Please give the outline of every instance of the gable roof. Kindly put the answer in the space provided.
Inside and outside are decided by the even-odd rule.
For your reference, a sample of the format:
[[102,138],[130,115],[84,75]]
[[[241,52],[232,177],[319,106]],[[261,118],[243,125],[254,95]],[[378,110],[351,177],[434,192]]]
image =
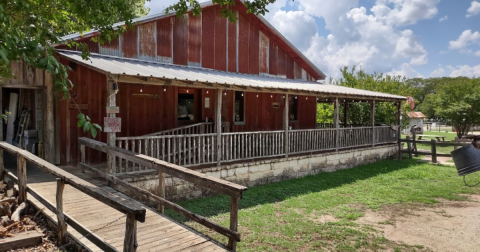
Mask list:
[[59,55],[71,61],[78,63],[105,74],[121,82],[130,81],[127,83],[148,84],[154,84],[161,85],[167,80],[178,82],[183,86],[191,85],[192,87],[209,88],[234,89],[249,92],[258,92],[285,93],[332,98],[337,97],[356,99],[372,99],[391,101],[405,100],[406,97],[371,91],[357,89],[341,86],[320,84],[316,82],[262,76],[220,71],[211,69],[150,61],[141,60],[96,54],[92,54],[89,60],[83,60],[80,52],[64,50],[57,50]]
[[[273,41],[302,68],[306,70],[314,79],[324,80],[327,76],[317,67],[302,53],[289,41],[263,17],[252,14],[246,14],[247,9],[241,0],[235,0],[236,6],[234,7],[240,14],[245,16],[247,20],[257,26],[262,33],[263,33]],[[144,24],[168,17],[175,16],[177,12],[170,12],[169,14],[159,13],[150,15],[132,20],[133,25],[137,25]],[[100,34],[98,30],[92,30],[83,34],[77,33],[65,36],[59,39],[62,41],[73,40],[80,40],[96,36]],[[208,7],[216,5],[209,1],[200,4],[202,9]],[[114,28],[124,26],[126,22],[120,22],[111,26]]]

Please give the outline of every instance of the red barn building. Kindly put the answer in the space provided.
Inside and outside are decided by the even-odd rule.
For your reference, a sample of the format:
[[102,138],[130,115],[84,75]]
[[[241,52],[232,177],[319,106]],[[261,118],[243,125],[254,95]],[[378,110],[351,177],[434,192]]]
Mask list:
[[[88,61],[82,60],[80,53],[63,45],[56,46],[60,62],[71,67],[69,78],[74,85],[71,99],[62,100],[52,95],[50,76],[39,71],[31,70],[33,77],[29,79],[26,66],[18,66],[20,73],[15,79],[3,83],[2,107],[8,107],[8,95],[19,90],[31,100],[22,104],[32,111],[36,110],[36,124],[31,126],[41,134],[45,152],[41,155],[48,161],[64,165],[75,165],[81,161],[82,153],[86,163],[101,163],[107,160],[106,154],[90,148],[83,152],[84,145],[79,143],[80,137],[90,137],[77,127],[77,114],[81,112],[90,117],[92,121],[103,126],[104,118],[121,118],[120,132],[114,133],[100,132],[95,140],[180,165],[194,168],[211,167],[238,162],[284,158],[290,156],[380,146],[396,143],[398,136],[397,126],[375,126],[374,108],[376,102],[389,102],[399,104],[405,97],[332,85],[322,84],[316,81],[325,79],[325,74],[320,70],[263,18],[246,12],[246,8],[240,1],[236,1],[236,6],[232,8],[239,18],[234,24],[221,16],[221,6],[203,3],[201,15],[156,14],[134,20],[134,27],[115,40],[101,45],[90,40],[99,34],[95,31],[68,36],[63,39],[87,42],[92,55]],[[346,125],[347,111],[343,116],[344,126],[340,124],[339,107],[354,101],[369,102],[372,107],[372,125],[353,127]],[[333,128],[316,128],[316,111],[318,102],[336,104]],[[110,160],[111,171],[116,174],[141,171],[143,167],[118,158]],[[119,107],[118,113],[107,113],[107,106]],[[2,135],[8,135],[3,124]]]

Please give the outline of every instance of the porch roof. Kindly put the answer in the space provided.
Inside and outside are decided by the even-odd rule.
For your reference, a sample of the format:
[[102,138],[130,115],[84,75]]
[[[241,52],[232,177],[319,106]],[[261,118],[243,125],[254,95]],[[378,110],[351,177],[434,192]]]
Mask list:
[[197,67],[187,66],[133,59],[102,55],[92,53],[89,60],[86,61],[82,59],[80,52],[65,50],[56,50],[60,55],[72,61],[86,66],[100,72],[119,82],[127,83],[157,85],[168,85],[196,87],[202,88],[225,89],[241,90],[247,92],[259,92],[282,93],[315,96],[329,98],[337,97],[342,98],[391,101],[404,100],[407,97],[334,85],[328,85],[310,81],[287,79],[279,77],[252,75],[221,71]]

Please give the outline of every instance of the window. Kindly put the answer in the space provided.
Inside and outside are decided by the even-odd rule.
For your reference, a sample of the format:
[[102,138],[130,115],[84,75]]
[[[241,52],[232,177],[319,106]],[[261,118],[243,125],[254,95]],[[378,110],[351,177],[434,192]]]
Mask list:
[[290,121],[297,121],[298,119],[298,97],[295,95],[291,95],[293,96],[289,96],[289,117]]
[[189,94],[179,93],[178,96],[177,113],[179,122],[180,121],[193,121],[194,119],[194,96],[193,94]]
[[244,92],[240,91],[235,91],[235,105],[234,103],[235,109],[235,115],[234,121],[236,124],[239,123],[243,123],[244,121],[244,113],[245,101]]

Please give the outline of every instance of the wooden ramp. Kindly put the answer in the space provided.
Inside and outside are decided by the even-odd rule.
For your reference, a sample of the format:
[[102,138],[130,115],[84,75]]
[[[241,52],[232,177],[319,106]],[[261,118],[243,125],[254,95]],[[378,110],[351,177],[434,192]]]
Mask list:
[[[171,219],[151,210],[145,206],[146,210],[146,221],[143,223],[138,222],[137,231],[138,251],[229,251],[211,239]],[[97,235],[106,241],[118,250],[123,252],[123,245],[125,234],[126,218],[125,214],[116,210],[80,191],[66,184],[63,194],[64,204],[64,212]],[[36,169],[35,171],[28,170],[28,186],[52,203],[55,203],[56,178],[49,174]],[[85,180],[89,181],[94,187],[98,187],[122,197],[126,196],[96,180],[92,180],[89,175],[80,173],[76,168],[69,168],[68,171]],[[73,229],[69,227],[68,232],[92,251],[103,251],[97,247]],[[29,195],[29,199],[41,209],[44,208],[42,204]],[[45,208],[45,212],[56,222],[56,215]]]

